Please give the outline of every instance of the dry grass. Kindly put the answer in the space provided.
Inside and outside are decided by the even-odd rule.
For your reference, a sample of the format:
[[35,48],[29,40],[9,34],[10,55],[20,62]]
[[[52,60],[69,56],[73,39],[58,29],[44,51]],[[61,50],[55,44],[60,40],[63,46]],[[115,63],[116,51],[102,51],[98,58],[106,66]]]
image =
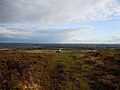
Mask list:
[[2,50],[1,52],[0,50],[0,90],[51,90],[120,90],[120,51],[118,50],[90,50],[89,51],[85,50],[66,50],[61,52],[57,52],[54,50],[37,50],[21,51],[23,50],[15,51],[6,51]]

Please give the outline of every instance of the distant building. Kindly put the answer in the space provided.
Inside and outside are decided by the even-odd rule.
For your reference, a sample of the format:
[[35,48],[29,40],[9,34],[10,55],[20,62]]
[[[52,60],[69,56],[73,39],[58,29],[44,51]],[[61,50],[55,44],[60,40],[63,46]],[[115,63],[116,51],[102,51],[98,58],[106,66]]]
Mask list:
[[62,48],[60,48],[56,51],[59,52],[63,51],[62,50]]
[[61,48],[57,51],[61,52],[62,51]]

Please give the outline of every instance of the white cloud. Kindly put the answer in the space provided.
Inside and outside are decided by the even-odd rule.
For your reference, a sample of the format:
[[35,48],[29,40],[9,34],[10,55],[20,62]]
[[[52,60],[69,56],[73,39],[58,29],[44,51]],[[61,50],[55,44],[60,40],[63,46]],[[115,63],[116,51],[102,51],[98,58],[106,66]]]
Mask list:
[[120,29],[115,30],[118,32],[120,32]]
[[120,2],[117,0],[0,0],[0,22],[3,23],[30,23],[47,24],[52,24],[68,22],[86,21],[90,21],[106,19],[113,17],[119,17],[120,15]]
[[80,43],[91,43],[102,42],[100,40],[87,38],[81,38],[77,39],[74,39],[73,42]]
[[100,44],[104,43],[108,43],[115,44],[115,43],[120,44],[120,34],[116,34],[116,35],[109,36],[109,38],[104,38],[102,39],[101,37],[97,38],[87,38],[89,37],[83,38],[77,38],[72,40],[73,43],[102,43]]
[[16,31],[4,28],[5,27],[0,27],[0,38],[19,38],[23,39],[24,38],[25,39],[29,37],[30,35],[31,37],[31,32],[29,32],[23,31],[25,32],[21,31],[16,30]]
[[113,40],[113,41],[118,42],[120,43],[120,34],[116,35],[114,35],[112,36]]
[[69,27],[65,28],[66,27],[62,28],[48,28],[50,27],[42,28],[38,27],[34,30],[33,31],[31,27],[23,26],[26,27],[26,30],[20,26],[16,26],[16,28],[14,25],[14,27],[10,25],[11,26],[1,27],[0,28],[0,40],[5,38],[9,41],[11,40],[9,39],[14,39],[21,42],[21,41],[28,42],[37,42],[58,43],[62,42],[65,43],[63,42],[70,43],[120,43],[120,35],[118,34],[110,36],[108,37],[110,38],[99,38],[101,37],[97,38],[93,37],[94,38],[89,38],[87,37],[95,34],[94,28],[95,29],[94,27],[90,26],[83,26],[75,28],[67,28]]
[[[24,39],[33,41],[44,42],[70,42],[74,41],[79,42],[108,42],[106,41],[115,42],[113,41],[119,42],[119,35],[113,35],[110,40],[103,40],[93,39],[87,38],[87,35],[93,35],[94,33],[94,27],[89,26],[85,26],[79,25],[82,27],[71,27],[73,26],[65,27],[56,27],[51,28],[46,25],[51,24],[55,24],[52,26],[56,26],[56,24],[69,22],[73,22],[73,23],[77,22],[81,22],[105,20],[116,18],[120,18],[120,1],[118,0],[0,0],[0,24],[4,25],[0,27],[0,39],[3,38],[8,38]],[[81,36],[85,37],[86,34],[86,38],[81,38],[83,37]],[[4,27],[5,24],[9,24],[5,26]]]
[[9,38],[18,39],[22,39],[27,40],[25,39],[30,40],[36,42],[67,42],[71,41],[76,38],[77,38],[82,34],[84,35],[91,34],[91,32],[93,32],[94,27],[88,26],[83,26],[75,28],[43,28],[45,29],[41,28],[36,28],[35,30],[31,30],[30,26],[29,28],[26,28],[29,30],[21,30],[23,29],[19,27],[18,29],[18,26],[13,28],[12,29],[9,25],[8,27],[4,28],[6,27],[0,27],[0,38],[7,38],[11,39]]

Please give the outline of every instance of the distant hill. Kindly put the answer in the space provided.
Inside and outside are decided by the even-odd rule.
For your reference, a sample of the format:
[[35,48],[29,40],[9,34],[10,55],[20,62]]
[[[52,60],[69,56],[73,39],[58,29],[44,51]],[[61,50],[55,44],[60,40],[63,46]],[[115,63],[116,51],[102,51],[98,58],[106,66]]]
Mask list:
[[119,50],[120,48],[120,44],[41,44],[27,43],[0,43],[0,48],[4,48],[19,49],[37,49],[41,50],[42,49],[50,49],[48,50],[53,49],[59,49],[60,48],[72,50],[74,49],[75,50],[87,50],[102,49],[111,49],[109,50],[114,49],[115,49]]

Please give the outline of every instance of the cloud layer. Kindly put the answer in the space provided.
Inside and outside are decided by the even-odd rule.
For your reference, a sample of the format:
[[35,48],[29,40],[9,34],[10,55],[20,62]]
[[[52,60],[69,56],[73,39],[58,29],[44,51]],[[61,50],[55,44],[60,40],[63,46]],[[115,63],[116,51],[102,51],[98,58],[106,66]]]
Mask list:
[[32,42],[60,42],[71,41],[79,36],[79,35],[84,34],[89,34],[93,32],[94,27],[86,26],[84,26],[76,28],[43,28],[45,29],[41,28],[37,28],[34,30],[30,30],[32,28],[28,28],[30,29],[28,30],[25,30],[19,27],[18,29],[17,27],[11,28],[10,26],[6,27],[8,26],[4,27],[0,27],[0,38],[13,39],[15,39],[13,38],[20,40],[18,39],[23,39],[21,40],[26,41],[27,38],[27,41]]
[[[119,30],[117,30],[118,34],[115,34],[111,35],[109,40],[99,40],[99,38],[95,37],[92,37],[93,34],[95,36],[95,31],[93,31],[98,29],[93,25],[78,25],[75,27],[71,25],[73,24],[68,25],[68,27],[57,27],[56,25],[68,23],[78,23],[98,21],[120,18],[120,1],[118,0],[0,0],[0,42],[4,41],[17,42],[71,42],[69,43],[76,42],[76,43],[83,42],[120,42],[120,39]],[[53,25],[53,28],[48,26]],[[90,34],[92,38],[88,38],[90,37]]]
[[47,24],[52,24],[68,22],[86,21],[92,21],[104,19],[109,19],[114,16],[115,17],[119,17],[120,15],[120,4],[119,0],[0,0],[0,23],[30,23]]

